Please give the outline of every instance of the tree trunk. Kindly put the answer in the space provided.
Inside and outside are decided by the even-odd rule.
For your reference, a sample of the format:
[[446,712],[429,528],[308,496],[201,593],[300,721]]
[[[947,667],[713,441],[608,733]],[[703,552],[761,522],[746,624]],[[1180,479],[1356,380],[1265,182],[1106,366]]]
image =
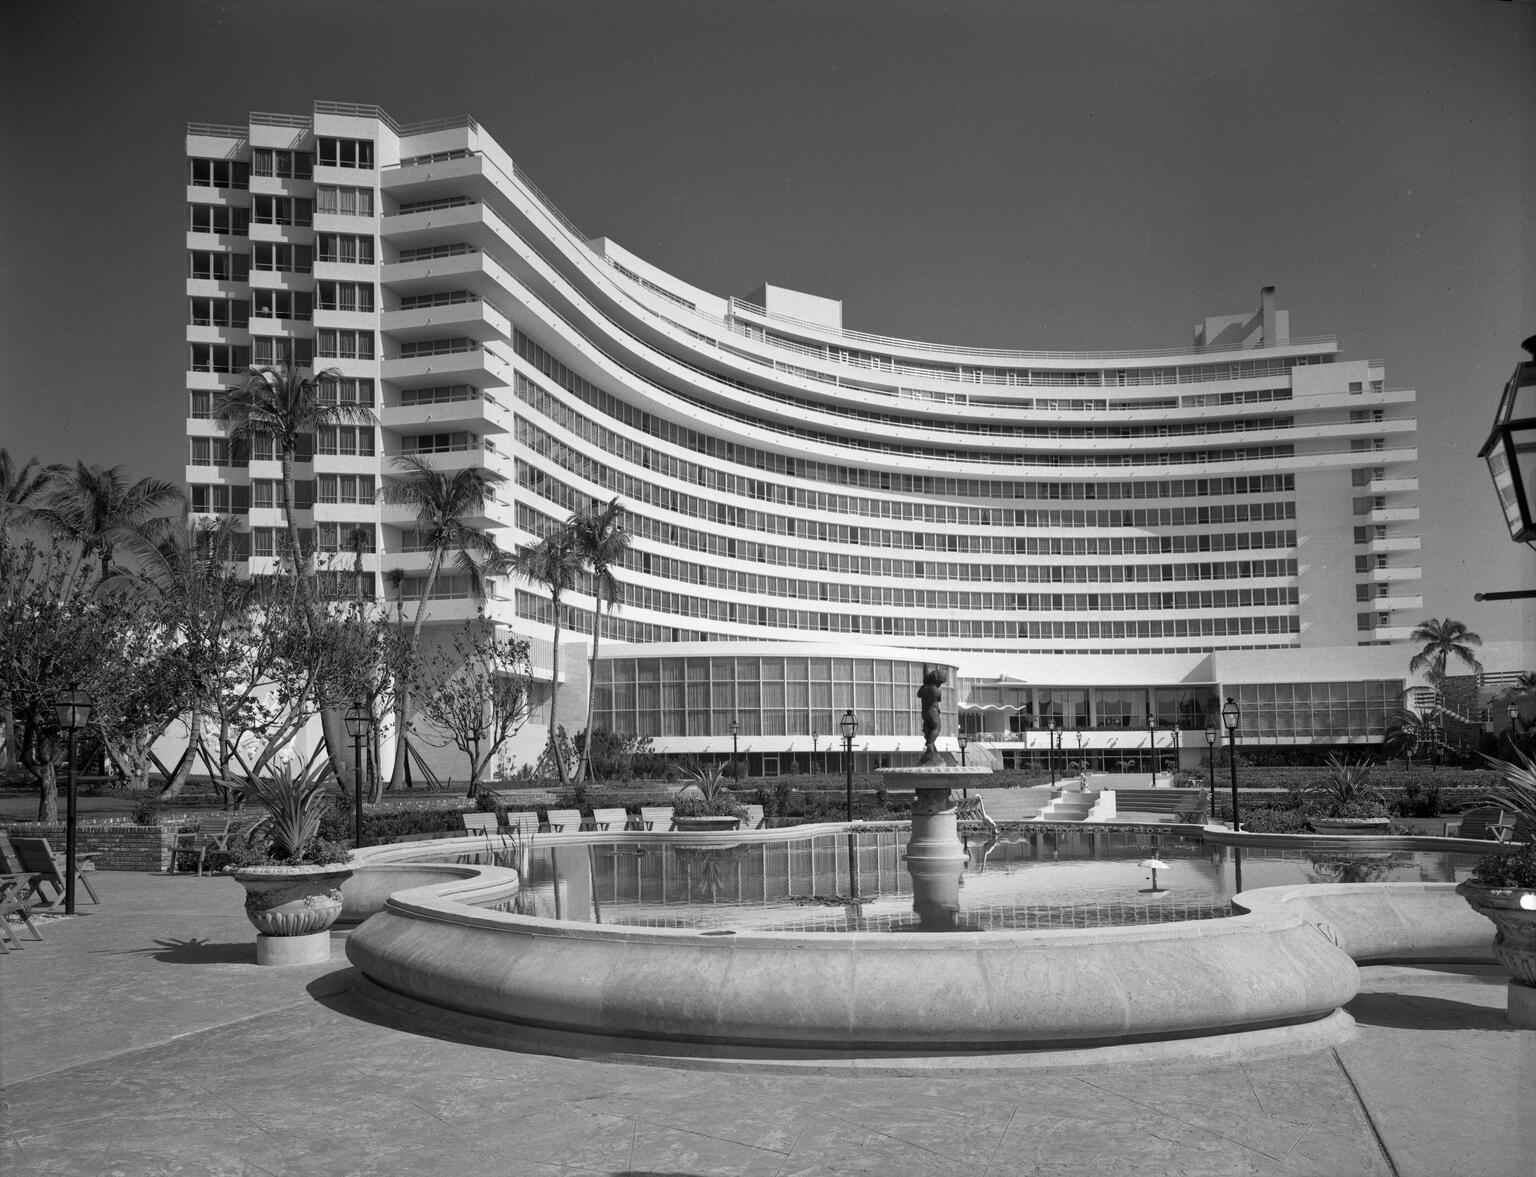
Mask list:
[[568,775],[557,739],[558,726],[556,716],[556,708],[560,667],[560,644],[561,630],[560,613],[561,603],[559,594],[555,594],[552,599],[554,616],[554,626],[552,644],[552,667],[549,727],[549,746],[562,787],[569,787]]
[[194,706],[189,716],[187,747],[159,797],[163,800],[180,796],[191,774],[202,738],[202,714],[199,707]]
[[350,794],[357,786],[351,752],[351,741],[345,729],[343,709],[335,706],[328,706],[321,709],[320,714],[321,727],[325,748],[338,782],[344,793]]
[[582,754],[577,766],[576,783],[579,784],[591,778],[591,754],[594,734],[593,703],[595,696],[595,670],[597,663],[603,605],[603,601],[600,591],[595,600],[595,605],[592,646],[589,662],[587,705],[585,738]]
[[56,823],[59,819],[58,790],[56,767],[51,756],[45,756],[38,771],[39,781],[39,804],[37,820],[44,823]]
[[[395,712],[396,726],[396,743],[394,760],[388,788],[399,788],[404,784],[407,768],[407,749],[406,738],[409,709],[409,689],[403,680],[397,683]],[[443,552],[439,549],[435,549],[430,560],[428,572],[412,631],[410,651],[413,655],[418,650],[420,637],[431,592],[440,568]]]

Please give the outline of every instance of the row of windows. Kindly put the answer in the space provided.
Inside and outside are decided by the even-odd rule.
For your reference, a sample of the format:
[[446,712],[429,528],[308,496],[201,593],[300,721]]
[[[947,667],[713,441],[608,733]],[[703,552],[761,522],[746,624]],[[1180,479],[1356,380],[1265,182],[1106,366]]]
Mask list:
[[250,166],[246,161],[224,159],[189,158],[189,184],[193,186],[247,190],[249,186]]
[[252,363],[258,366],[268,366],[287,365],[301,367],[311,367],[314,357],[314,342],[308,338],[264,337],[252,337],[251,351]]
[[242,236],[248,235],[249,211],[243,208],[196,204],[190,204],[188,210],[189,215],[188,226],[189,232]]
[[322,455],[344,455],[373,456],[376,452],[375,428],[369,425],[331,426],[318,428],[316,436],[316,453]]
[[319,474],[316,479],[317,491],[317,501],[323,503],[345,503],[370,504],[375,501],[377,491],[374,475],[351,475]]
[[310,152],[257,148],[252,151],[251,174],[259,176],[308,180],[313,177],[313,156]]
[[311,321],[313,310],[313,296],[310,292],[260,289],[252,291],[252,304],[254,317],[273,318],[304,322]]
[[316,235],[317,259],[323,262],[372,265],[375,259],[374,236],[368,235],[329,233],[320,233]]
[[466,337],[452,337],[450,338],[401,342],[399,358],[415,358],[478,351],[480,345],[475,341]]
[[[375,382],[370,378],[343,377],[319,382],[318,388],[319,400],[326,404],[346,403],[372,408],[375,404]],[[211,390],[189,390],[189,416],[198,419],[213,419],[216,409],[216,393]],[[251,443],[252,457],[258,460],[271,460],[271,438],[254,438]],[[312,439],[304,435],[303,440],[309,445],[308,456],[313,454]]]
[[248,325],[251,308],[250,301],[239,299],[209,298],[190,298],[189,303],[189,321],[192,325],[229,327],[244,330]]
[[352,312],[371,313],[375,310],[375,289],[372,283],[323,280],[316,283],[317,304],[321,309]]
[[316,188],[316,211],[323,214],[373,217],[375,213],[375,194],[372,188],[323,185]]
[[320,328],[315,333],[315,352],[322,357],[371,360],[375,358],[375,333],[367,330]]
[[189,349],[189,371],[227,374],[244,371],[250,364],[251,352],[249,347],[223,344],[190,344]]
[[247,254],[216,251],[190,251],[188,258],[188,276],[193,279],[247,282],[249,277],[251,259]]
[[417,295],[401,296],[399,303],[399,310],[412,310],[480,302],[480,296],[465,290],[453,290]]
[[313,225],[313,201],[302,198],[257,195],[252,199],[251,222],[257,224],[305,227]]
[[[618,472],[546,434],[522,417],[515,425],[516,439],[530,450],[591,483],[634,502],[746,530],[840,544],[857,544],[890,548],[979,553],[1012,553],[1018,537],[897,530],[800,518],[741,508],[655,485],[649,481]],[[1208,526],[1212,524],[1295,518],[1294,504],[1290,501],[1203,507],[1093,512],[1019,512],[998,510],[1001,525],[1088,527]],[[518,482],[541,494],[548,476],[536,468],[519,462]],[[728,545],[725,555],[737,555]]]
[[334,137],[318,137],[316,141],[316,161],[321,166],[331,166],[344,168],[371,169],[375,166],[374,146],[373,141]]
[[[628,605],[654,609],[675,618],[694,617],[797,633],[843,633],[893,638],[964,641],[989,640],[1028,641],[1051,640],[1096,641],[1174,638],[1219,638],[1248,635],[1288,636],[1299,633],[1300,621],[1295,615],[1200,618],[1064,621],[1028,621],[942,617],[905,617],[842,614],[703,600],[672,593],[627,591],[636,598]],[[519,617],[552,624],[549,602],[519,589],[516,608]],[[682,631],[664,626],[652,627],[658,636],[642,639],[631,634],[630,627],[604,625],[605,637],[612,627],[617,640],[693,640],[661,636]],[[705,638],[724,636],[705,632]]]

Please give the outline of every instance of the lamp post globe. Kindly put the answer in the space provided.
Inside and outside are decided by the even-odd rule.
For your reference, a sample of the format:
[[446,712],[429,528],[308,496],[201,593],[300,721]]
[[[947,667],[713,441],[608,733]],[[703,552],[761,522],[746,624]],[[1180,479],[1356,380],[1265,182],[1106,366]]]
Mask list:
[[738,780],[740,770],[739,765],[739,752],[738,745],[739,723],[734,716],[730,723],[730,729],[733,751],[732,756],[731,775],[733,782]]
[[[1522,347],[1532,359],[1518,363],[1501,396],[1493,427],[1478,456],[1485,459],[1512,539],[1518,542],[1536,542],[1536,334],[1522,341]],[[1523,596],[1529,593],[1509,594]]]
[[957,734],[957,743],[960,751],[962,768],[966,765],[966,752],[969,742],[969,737],[962,732]]
[[1214,752],[1218,739],[1218,735],[1215,716],[1209,716],[1205,730],[1205,736],[1208,752],[1209,790],[1209,817],[1214,823],[1215,815],[1215,771]]
[[1234,699],[1229,697],[1222,709],[1222,720],[1227,732],[1229,748],[1229,762],[1233,813],[1232,826],[1234,832],[1238,830],[1240,821],[1235,746],[1236,735],[1240,724],[1240,710]]
[[840,728],[843,736],[845,748],[845,809],[846,821],[853,821],[852,806],[852,771],[853,767],[852,754],[853,739],[858,725],[858,719],[849,708],[844,714],[840,722]]
[[55,701],[55,716],[59,726],[68,732],[67,767],[66,846],[65,914],[75,915],[77,856],[77,815],[76,734],[78,729],[89,724],[93,706],[91,696],[71,682],[70,688]]

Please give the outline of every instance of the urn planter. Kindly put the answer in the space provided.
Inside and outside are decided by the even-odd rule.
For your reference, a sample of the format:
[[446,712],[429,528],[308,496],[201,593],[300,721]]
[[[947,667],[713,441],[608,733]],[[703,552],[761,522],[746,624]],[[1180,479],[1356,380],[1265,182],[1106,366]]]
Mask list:
[[1492,921],[1496,929],[1493,944],[1495,955],[1512,976],[1508,987],[1507,1018],[1510,1023],[1528,1029],[1536,1029],[1536,888],[1487,886],[1468,880],[1455,889],[1475,911]]
[[342,883],[354,873],[351,865],[338,863],[307,865],[263,865],[234,868],[228,873],[246,890],[245,913],[258,932],[257,950],[258,964],[311,963],[329,958],[329,930],[342,912]]

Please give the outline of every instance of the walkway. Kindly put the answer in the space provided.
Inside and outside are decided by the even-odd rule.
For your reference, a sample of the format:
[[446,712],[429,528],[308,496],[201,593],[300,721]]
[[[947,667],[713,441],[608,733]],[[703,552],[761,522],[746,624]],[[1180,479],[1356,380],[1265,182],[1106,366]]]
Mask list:
[[348,994],[349,969],[340,953],[328,967],[258,969],[238,886],[225,879],[103,873],[93,878],[104,905],[43,926],[46,941],[0,958],[0,1171],[11,1177],[57,1174],[475,1175],[815,1175],[878,1173],[885,1177],[1002,1177],[1016,1175],[1274,1174],[1529,1177],[1536,1148],[1536,1031],[1513,1030],[1502,1019],[1503,981],[1490,970],[1367,969],[1367,989],[1351,1006],[1360,1036],[1342,1048],[1298,1057],[1070,1072],[862,1077],[703,1072],[527,1056],[422,1037],[371,1021]]

